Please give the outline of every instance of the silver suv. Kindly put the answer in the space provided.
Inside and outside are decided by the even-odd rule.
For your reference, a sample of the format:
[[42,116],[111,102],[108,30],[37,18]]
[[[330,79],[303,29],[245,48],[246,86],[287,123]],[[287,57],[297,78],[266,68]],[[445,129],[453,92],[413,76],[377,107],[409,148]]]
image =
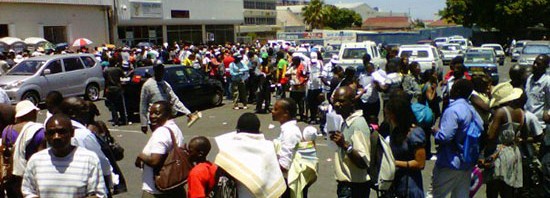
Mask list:
[[58,55],[34,57],[23,61],[15,66],[4,75],[0,77],[0,87],[5,90],[13,104],[26,99],[36,104],[44,100],[47,94],[51,91],[60,91],[64,97],[77,96],[83,95],[86,99],[94,101],[100,99],[100,91],[104,86],[104,79],[102,69],[97,60],[90,54],[70,54],[68,55]]

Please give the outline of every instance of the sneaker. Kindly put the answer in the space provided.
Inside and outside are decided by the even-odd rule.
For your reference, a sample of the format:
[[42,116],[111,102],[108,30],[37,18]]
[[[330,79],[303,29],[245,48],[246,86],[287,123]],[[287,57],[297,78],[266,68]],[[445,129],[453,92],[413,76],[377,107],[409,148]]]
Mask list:
[[244,106],[243,109],[245,109],[245,110],[249,108],[246,106]]
[[233,107],[234,110],[237,110],[241,109],[237,106]]
[[435,155],[434,155],[429,159],[432,161],[436,161],[437,160],[437,156]]

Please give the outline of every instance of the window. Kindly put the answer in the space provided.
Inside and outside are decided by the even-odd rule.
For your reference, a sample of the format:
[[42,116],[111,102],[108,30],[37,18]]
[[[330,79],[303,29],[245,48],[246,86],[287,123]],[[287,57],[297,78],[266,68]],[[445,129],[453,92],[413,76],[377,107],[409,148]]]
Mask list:
[[199,71],[192,68],[185,68],[185,73],[186,71],[187,75],[193,84],[194,83],[200,83],[202,78],[202,76],[196,71]]
[[367,52],[368,51],[364,48],[345,48],[343,54],[342,59],[362,59],[362,58]]
[[49,69],[50,70],[50,74],[54,74],[62,72],[62,67],[61,62],[60,60],[57,60],[53,61],[48,65],[46,69]]
[[45,39],[53,43],[58,43],[67,42],[66,26],[44,26],[44,39]]
[[0,24],[0,38],[9,36],[8,25],[6,24]]
[[35,74],[38,70],[44,63],[44,61],[36,61],[26,60],[18,64],[12,69],[6,74],[8,75],[31,75]]
[[190,15],[189,10],[172,10],[171,13],[171,17],[174,18],[190,18]]
[[81,57],[83,61],[85,66],[88,68],[93,67],[96,63],[96,62],[93,58],[86,56],[82,57]]
[[188,80],[185,74],[184,69],[183,67],[175,67],[167,69],[166,74],[167,74],[169,78],[167,79],[171,82],[169,83],[178,84],[186,84]]
[[73,71],[77,70],[82,69],[84,68],[82,63],[79,58],[65,58],[67,59],[63,59],[64,67],[65,65],[65,70],[66,72]]

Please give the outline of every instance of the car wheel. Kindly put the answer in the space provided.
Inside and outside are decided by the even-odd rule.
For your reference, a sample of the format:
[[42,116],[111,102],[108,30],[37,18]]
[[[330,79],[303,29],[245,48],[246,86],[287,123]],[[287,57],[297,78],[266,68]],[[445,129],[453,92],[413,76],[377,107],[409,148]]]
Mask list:
[[95,101],[99,100],[100,96],[100,90],[98,85],[94,84],[89,84],[86,88],[85,93],[85,97],[86,99],[91,101]]
[[212,105],[215,106],[220,106],[222,104],[223,100],[223,91],[221,90],[217,90],[215,94],[213,95],[212,100]]
[[22,100],[28,100],[32,102],[33,104],[38,105],[40,101],[40,97],[39,96],[36,92],[32,91],[29,91],[24,94],[23,95],[21,99]]

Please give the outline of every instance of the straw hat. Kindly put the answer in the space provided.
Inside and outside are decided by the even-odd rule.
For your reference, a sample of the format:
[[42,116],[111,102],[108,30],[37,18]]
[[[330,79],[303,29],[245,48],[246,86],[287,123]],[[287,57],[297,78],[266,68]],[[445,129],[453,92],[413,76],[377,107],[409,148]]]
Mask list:
[[510,83],[501,83],[494,87],[492,93],[493,98],[491,99],[489,104],[490,108],[496,107],[500,105],[517,99],[520,98],[523,93],[523,90],[518,88],[514,88]]

